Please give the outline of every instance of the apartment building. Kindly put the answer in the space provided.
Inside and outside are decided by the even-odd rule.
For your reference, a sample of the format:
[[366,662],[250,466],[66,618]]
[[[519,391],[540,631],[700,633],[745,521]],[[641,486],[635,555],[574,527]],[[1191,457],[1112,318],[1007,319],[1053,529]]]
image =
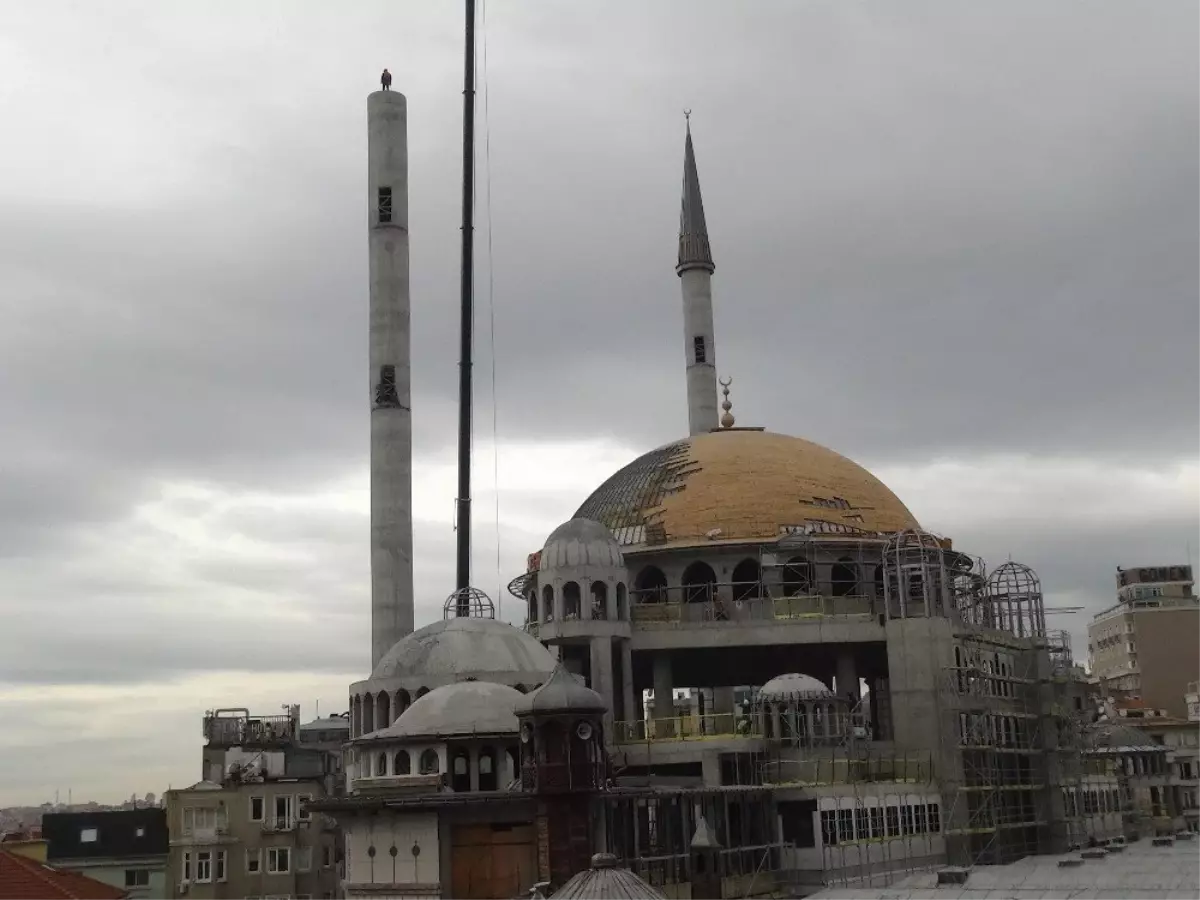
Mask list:
[[300,725],[298,706],[289,706],[284,715],[254,716],[245,709],[211,710],[204,719],[203,780],[185,789],[167,792],[166,811],[171,838],[166,881],[170,896],[198,900],[226,898],[269,898],[275,900],[336,897],[342,853],[340,837],[331,818],[309,811],[309,803],[341,793],[343,785],[340,748],[350,727],[347,718],[331,717]]
[[167,896],[165,872],[168,852],[168,833],[166,811],[160,807],[141,809],[48,813],[42,817],[42,833],[47,845],[47,861],[60,870],[76,872],[125,890],[131,900]]
[[1088,651],[1091,671],[1101,683],[1103,693],[1141,698],[1150,707],[1165,709],[1172,717],[1185,718],[1187,713],[1185,695],[1188,683],[1200,679],[1200,606],[1195,593],[1191,566],[1175,565],[1117,570],[1117,603],[1095,616],[1088,628]]

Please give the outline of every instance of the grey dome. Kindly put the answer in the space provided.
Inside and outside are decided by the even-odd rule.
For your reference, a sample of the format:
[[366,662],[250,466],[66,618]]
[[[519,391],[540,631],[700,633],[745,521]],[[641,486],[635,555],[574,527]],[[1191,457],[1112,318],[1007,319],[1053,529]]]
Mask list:
[[1166,746],[1156,743],[1141,729],[1118,722],[1101,720],[1092,725],[1084,731],[1083,742],[1086,748],[1096,751],[1159,751],[1166,752]]
[[592,858],[592,867],[574,876],[552,895],[553,900],[563,900],[570,897],[579,900],[665,900],[665,896],[628,869],[618,868],[616,856],[606,853],[597,853]]
[[524,698],[520,692],[508,686],[478,681],[471,681],[446,685],[435,689],[418,699],[391,725],[367,735],[372,739],[401,738],[438,738],[475,735],[517,734],[518,723],[513,711],[516,702]]
[[523,695],[515,707],[516,714],[521,715],[540,713],[569,712],[607,712],[607,705],[600,695],[583,684],[575,676],[560,665],[555,670],[548,681],[539,688],[528,695]]
[[399,640],[380,661],[371,675],[372,680],[399,677],[425,677],[427,682],[442,679],[487,681],[491,675],[527,674],[529,683],[542,682],[555,667],[556,661],[549,651],[533,637],[503,621],[469,617],[455,617],[432,623]]
[[829,698],[835,695],[824,683],[812,676],[796,673],[788,673],[771,679],[759,689],[758,698],[764,700],[778,700],[796,698]]
[[623,556],[618,543],[608,528],[596,521],[585,518],[574,518],[557,527],[548,537],[542,550],[539,570],[543,572],[555,568],[579,566],[596,566],[624,568]]

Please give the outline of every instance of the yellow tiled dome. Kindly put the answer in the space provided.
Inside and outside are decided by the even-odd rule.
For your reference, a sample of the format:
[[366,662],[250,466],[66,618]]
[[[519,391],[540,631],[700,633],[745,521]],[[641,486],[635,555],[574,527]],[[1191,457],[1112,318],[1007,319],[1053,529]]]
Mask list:
[[912,513],[884,484],[859,465],[833,451],[806,440],[755,429],[728,429],[695,436],[651,451],[615,473],[590,496],[575,515],[605,524],[623,546],[680,546],[717,541],[768,541],[790,532],[822,535],[871,535],[920,528]]

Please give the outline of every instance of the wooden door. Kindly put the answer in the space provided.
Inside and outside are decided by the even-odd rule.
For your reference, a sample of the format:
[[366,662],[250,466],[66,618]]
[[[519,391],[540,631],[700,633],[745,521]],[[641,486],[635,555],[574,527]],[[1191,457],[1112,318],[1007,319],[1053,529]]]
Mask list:
[[492,823],[479,825],[457,825],[452,827],[452,863],[451,896],[465,900],[503,900],[525,894],[537,880],[536,850],[534,828],[530,823]]

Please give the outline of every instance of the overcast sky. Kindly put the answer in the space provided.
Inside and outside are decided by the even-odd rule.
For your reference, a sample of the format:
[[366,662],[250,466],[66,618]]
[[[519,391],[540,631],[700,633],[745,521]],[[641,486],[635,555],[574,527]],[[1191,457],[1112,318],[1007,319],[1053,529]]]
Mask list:
[[[995,564],[1011,556],[1037,567],[1053,605],[1107,606],[1116,565],[1172,564],[1198,554],[1197,11],[1194,2],[774,3],[507,0],[487,4],[480,99],[475,582],[493,595],[602,479],[635,455],[687,432],[681,314],[675,258],[685,108],[689,108],[714,255],[718,370],[732,378],[737,421],[810,438],[876,471],[926,526]],[[462,5],[448,2],[120,2],[0,3],[0,732],[0,806],[64,795],[108,801],[199,780],[202,711],[216,706],[345,710],[348,683],[366,676],[369,661],[367,284],[365,100],[386,64],[409,101],[413,321],[417,625],[433,621],[452,586]],[[1085,614],[1055,619],[1085,658]]]

